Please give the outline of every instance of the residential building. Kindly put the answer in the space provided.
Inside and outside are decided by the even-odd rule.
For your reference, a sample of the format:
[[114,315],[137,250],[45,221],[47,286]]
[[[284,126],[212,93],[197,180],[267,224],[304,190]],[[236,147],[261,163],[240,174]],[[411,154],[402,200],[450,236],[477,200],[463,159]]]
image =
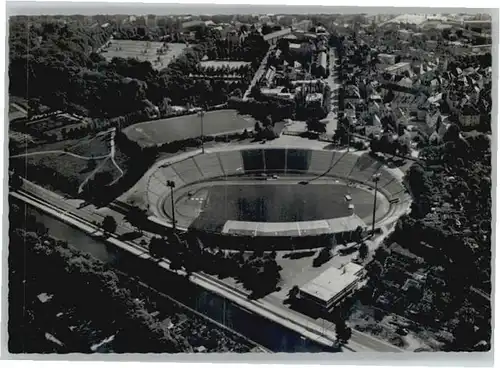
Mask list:
[[263,80],[266,86],[268,86],[272,85],[274,78],[276,74],[276,68],[272,66],[270,67],[269,67],[264,76]]
[[430,128],[434,128],[437,124],[438,120],[441,119],[441,115],[439,111],[440,110],[435,110],[427,112],[425,119],[426,125]]
[[408,77],[403,77],[399,82],[398,80],[397,85],[402,86],[400,87],[411,88],[413,85],[413,81]]
[[437,48],[438,44],[439,43],[435,40],[429,40],[425,41],[425,43],[426,47],[430,50],[435,50]]
[[317,63],[319,68],[321,68],[321,74],[325,76],[328,69],[327,58],[327,53],[323,51],[318,54],[318,61]]
[[408,41],[411,40],[413,32],[409,31],[410,30],[403,29],[398,31],[398,36],[400,40]]
[[279,31],[273,32],[269,34],[263,36],[264,40],[269,43],[269,44],[274,45],[276,44],[278,40],[290,34],[291,34],[291,28],[286,28]]
[[378,54],[378,60],[381,62],[379,63],[391,65],[395,64],[396,56],[397,55],[390,54],[380,53],[382,54]]
[[351,262],[339,268],[333,267],[329,268],[315,278],[299,288],[299,297],[305,301],[310,302],[315,307],[319,307],[320,310],[326,311],[330,311],[347,297],[351,295],[357,290],[364,275],[364,267]]
[[471,104],[467,104],[460,110],[459,114],[458,119],[461,125],[465,127],[472,127],[476,126],[480,124],[480,113],[478,109]]
[[312,21],[310,20],[303,20],[299,22],[297,22],[292,24],[292,28],[295,30],[301,30],[305,32],[309,31],[311,29],[312,25]]
[[437,121],[433,131],[431,135],[429,137],[429,142],[431,143],[438,142],[442,142],[442,140],[450,124],[444,123],[443,124],[443,119],[440,117]]
[[396,64],[388,66],[389,67],[385,68],[385,72],[392,74],[400,74],[406,71],[410,71],[411,69],[411,63],[409,62],[401,62]]
[[292,44],[299,42],[299,38],[294,34],[290,34],[282,38],[287,40]]
[[272,20],[270,15],[264,15],[259,17],[259,22],[263,24],[270,23]]
[[146,23],[147,27],[152,28],[156,28],[157,24],[157,16],[153,14],[148,14],[146,18]]
[[381,112],[381,108],[379,103],[375,101],[370,101],[368,104],[368,113],[371,114],[378,114]]
[[427,100],[427,96],[422,93],[418,93],[402,92],[396,91],[398,92],[394,92],[394,98],[390,103],[393,110],[399,108],[410,113],[410,114],[417,115],[424,120],[426,111],[421,109]]
[[311,93],[306,95],[306,105],[310,104],[317,103],[321,105],[323,104],[323,94],[321,93]]
[[248,33],[239,31],[231,27],[225,27],[227,28],[223,28],[220,32],[221,36],[221,39],[225,39],[229,41],[231,44],[236,45],[240,44],[245,40],[248,35]]
[[490,31],[492,27],[492,23],[491,19],[487,20],[487,19],[483,20],[467,20],[463,22],[465,28],[473,31],[481,33],[485,32]]
[[296,97],[294,93],[282,92],[284,89],[284,87],[279,87],[277,88],[261,88],[261,93],[266,96],[268,97],[272,97],[277,98],[284,100],[292,100]]
[[188,30],[192,28],[203,26],[205,26],[205,22],[200,20],[191,20],[193,21],[183,22],[181,26],[183,30]]

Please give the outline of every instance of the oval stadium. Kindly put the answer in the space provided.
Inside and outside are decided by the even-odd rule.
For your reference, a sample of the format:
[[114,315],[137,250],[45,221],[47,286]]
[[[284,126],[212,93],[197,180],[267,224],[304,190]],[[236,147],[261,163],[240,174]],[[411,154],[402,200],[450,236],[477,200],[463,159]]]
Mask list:
[[[229,235],[254,238],[259,237],[277,238],[322,237],[333,234],[348,236],[360,227],[371,228],[375,218],[375,228],[394,223],[409,207],[410,197],[401,181],[402,173],[397,169],[390,169],[366,153],[290,147],[262,147],[249,145],[245,146],[229,146],[208,151],[183,154],[156,163],[141,180],[141,190],[135,192],[129,202],[141,197],[141,203],[146,203],[150,219],[163,226],[172,227],[174,217],[177,229],[215,235]],[[374,177],[378,179],[376,202]],[[311,247],[310,243],[301,241],[303,245]],[[229,243],[221,240],[221,244]]]

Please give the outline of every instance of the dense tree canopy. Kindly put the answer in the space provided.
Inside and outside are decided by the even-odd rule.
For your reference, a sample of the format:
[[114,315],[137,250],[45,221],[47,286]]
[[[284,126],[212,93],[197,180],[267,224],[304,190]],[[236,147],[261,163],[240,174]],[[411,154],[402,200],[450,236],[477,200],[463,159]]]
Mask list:
[[160,105],[166,97],[175,105],[198,104],[216,105],[226,102],[229,95],[236,89],[245,90],[247,84],[228,82],[220,80],[200,81],[190,78],[190,74],[197,74],[199,61],[211,50],[227,50],[226,57],[234,57],[251,63],[251,68],[256,68],[269,47],[260,34],[253,32],[238,47],[222,44],[213,33],[207,31],[200,43],[189,48],[162,70],[155,70],[150,62],[131,59],[115,58],[108,62],[97,53],[98,49],[110,39],[112,27],[104,29],[97,27],[98,31],[91,28],[70,24],[20,17],[10,20],[9,93],[30,99],[36,98],[42,104],[54,109],[73,112],[94,117],[112,117],[123,116],[141,111],[150,111],[151,104]]

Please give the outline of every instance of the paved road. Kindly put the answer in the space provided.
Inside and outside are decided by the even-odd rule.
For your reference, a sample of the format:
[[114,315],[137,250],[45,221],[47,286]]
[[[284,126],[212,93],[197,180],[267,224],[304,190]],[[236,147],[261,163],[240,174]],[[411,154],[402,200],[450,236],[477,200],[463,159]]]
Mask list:
[[[82,200],[68,199],[38,186],[25,180],[24,182],[24,190],[37,196],[53,206],[58,208],[64,213],[70,213],[88,222],[95,223],[100,223],[106,215],[110,214],[114,216],[118,224],[116,234],[121,235],[134,231],[134,227],[124,220],[124,215],[109,208],[98,209],[91,205],[82,208],[78,208],[83,202]],[[309,317],[284,307],[281,299],[271,295],[265,298],[255,301],[250,301],[244,297],[240,297],[241,303],[248,304],[253,308],[259,308],[262,313],[276,316],[287,321],[286,323],[301,326],[304,330],[304,334],[318,334],[323,335],[332,341],[336,339],[334,329],[330,327],[325,332],[325,326],[319,322]],[[353,335],[347,347],[348,350],[359,351],[401,352],[401,350],[394,346],[370,336],[357,331],[353,331]],[[212,289],[223,288],[227,293],[240,294],[245,295],[242,290],[215,278],[200,274],[203,282],[208,283]],[[147,249],[139,244],[141,239],[147,240],[155,234],[145,232],[143,237],[134,241],[134,245],[138,248],[142,248],[145,253]]]
[[245,92],[243,98],[244,101],[248,99],[250,94],[253,87],[260,79],[264,74],[265,70],[266,72],[267,62],[268,58],[272,51],[275,47],[274,46],[270,46],[260,65],[253,78],[249,86]]
[[336,60],[335,51],[331,48],[329,52],[330,56],[330,73],[326,81],[330,88],[332,92],[331,101],[331,110],[325,119],[323,119],[323,122],[326,122],[326,131],[328,136],[332,136],[337,128],[337,123],[338,119],[336,110],[338,102],[338,90],[340,86],[338,82],[338,71],[335,65]]

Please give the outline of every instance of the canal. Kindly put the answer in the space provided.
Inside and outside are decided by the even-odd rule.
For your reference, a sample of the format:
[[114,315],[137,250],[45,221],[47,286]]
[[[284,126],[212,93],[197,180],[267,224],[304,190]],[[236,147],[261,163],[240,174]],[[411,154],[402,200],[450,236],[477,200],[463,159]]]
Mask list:
[[71,245],[91,255],[113,267],[144,282],[157,290],[169,295],[184,304],[253,340],[271,350],[275,352],[310,352],[333,351],[326,347],[280,325],[249,311],[222,297],[193,284],[184,277],[165,270],[159,267],[152,267],[151,261],[140,259],[121,249],[95,239],[89,236],[80,230],[72,227],[28,205],[28,211],[47,227],[50,235],[66,241]]

